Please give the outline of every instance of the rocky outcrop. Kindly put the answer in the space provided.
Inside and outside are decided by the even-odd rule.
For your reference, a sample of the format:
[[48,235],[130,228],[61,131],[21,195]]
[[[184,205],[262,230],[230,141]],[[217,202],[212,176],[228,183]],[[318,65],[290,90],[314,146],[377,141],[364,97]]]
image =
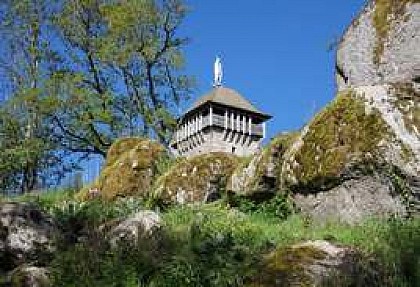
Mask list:
[[110,148],[108,152],[105,164],[98,178],[90,187],[86,188],[79,193],[79,198],[86,199],[98,197],[109,200],[114,199],[119,196],[123,197],[133,195],[142,196],[146,196],[150,190],[156,177],[159,173],[160,166],[168,157],[163,146],[151,140],[138,138],[123,138],[115,142]]
[[54,250],[54,237],[56,234],[56,228],[51,218],[47,217],[36,205],[25,203],[0,203],[0,269],[6,271],[11,270],[17,266],[24,263],[31,262],[42,264],[49,260],[49,258]]
[[155,190],[156,196],[167,202],[173,202],[181,204],[203,202],[210,202],[220,198],[221,196],[220,192],[226,189],[226,185],[228,180],[239,163],[239,159],[235,156],[223,153],[210,153],[188,158],[181,158],[163,175],[157,180]]
[[263,287],[267,286],[382,286],[383,278],[379,278],[379,268],[354,248],[335,245],[329,242],[320,240],[316,241],[310,241],[288,247],[279,248],[266,256],[262,267],[258,274],[248,286],[259,286]]
[[370,0],[358,17],[354,20],[345,33],[338,47],[336,68],[337,76],[337,82],[339,90],[360,86],[377,85],[381,84],[418,82],[420,75],[420,54],[418,49],[420,41],[420,0],[401,0],[397,1],[381,0]]
[[161,231],[162,225],[162,221],[159,215],[152,211],[140,211],[129,217],[125,219],[111,229],[108,234],[109,240],[112,246],[116,247],[122,244],[135,245],[143,243],[147,240],[147,244],[159,241],[159,236]]
[[346,181],[340,185],[324,192],[319,192],[314,194],[304,195],[299,193],[295,195],[295,202],[298,208],[305,214],[310,215],[313,220],[320,222],[332,220],[353,224],[360,222],[369,217],[381,217],[406,216],[407,212],[403,195],[398,194],[393,187],[393,185],[388,178],[384,178],[368,176],[363,177]]
[[337,51],[337,83],[339,91],[335,99],[306,125],[297,139],[279,160],[283,163],[280,174],[281,187],[292,190],[297,204],[305,212],[318,218],[337,218],[349,222],[353,222],[371,216],[394,214],[405,214],[411,210],[417,210],[416,189],[409,181],[420,177],[420,91],[419,87],[420,63],[420,1],[414,0],[389,1],[384,0],[371,0],[345,33]]

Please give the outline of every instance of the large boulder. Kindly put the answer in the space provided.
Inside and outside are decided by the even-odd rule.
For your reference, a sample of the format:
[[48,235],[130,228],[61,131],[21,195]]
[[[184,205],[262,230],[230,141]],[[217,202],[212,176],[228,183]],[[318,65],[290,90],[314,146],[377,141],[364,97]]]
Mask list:
[[162,229],[162,221],[160,216],[156,212],[144,210],[136,213],[126,219],[123,220],[113,227],[112,227],[108,233],[109,240],[112,246],[116,247],[122,244],[133,246],[146,242],[149,244],[154,244],[159,242]]
[[54,250],[54,241],[57,229],[52,219],[42,212],[36,205],[25,203],[16,203],[10,202],[8,203],[0,203],[0,269],[5,270],[11,270],[21,264],[28,262],[43,264],[48,261]]
[[167,202],[178,203],[182,204],[186,203],[209,202],[214,200],[220,198],[220,191],[226,188],[227,181],[230,177],[238,164],[239,160],[236,156],[223,153],[210,153],[188,158],[181,158],[163,175],[157,181],[155,192],[157,196]]
[[[402,210],[402,206],[409,212],[419,210],[418,190],[420,175],[420,54],[418,50],[420,46],[420,1],[416,0],[391,1],[387,0],[370,0],[345,33],[337,51],[337,83],[339,91],[335,99],[306,125],[298,138],[285,153],[282,162],[280,181],[281,187],[292,190],[297,204],[304,211],[319,218],[324,218],[329,215],[351,222],[371,216],[390,214],[407,214]],[[338,201],[341,211],[335,205]]]
[[342,90],[351,87],[374,85],[378,85],[386,83],[420,82],[420,54],[418,50],[420,43],[420,0],[400,0],[396,1],[386,0],[370,0],[358,16],[347,29],[338,47],[336,68],[338,89]]
[[147,139],[137,138],[124,138],[116,141],[109,149],[104,166],[98,178],[90,187],[86,188],[79,193],[79,197],[83,199],[98,197],[108,200],[112,200],[119,196],[123,197],[132,195],[145,196],[150,190],[159,171],[160,164],[168,158],[167,154],[164,147],[158,143]]
[[333,220],[353,224],[360,222],[369,217],[382,217],[403,216],[407,215],[406,205],[403,197],[397,195],[389,178],[378,175],[376,177],[370,176],[366,176],[356,179],[347,180],[340,185],[325,192],[320,192],[313,194],[295,194],[295,203],[297,208],[301,210],[304,214],[310,215],[315,221],[322,222]]
[[[303,129],[300,136],[291,146],[282,159],[283,165],[281,171],[281,185],[293,191],[296,203],[303,211],[312,215],[317,214],[317,218],[326,218],[329,214],[335,220],[338,214],[334,202],[340,201],[340,208],[346,212],[341,219],[350,222],[372,216],[391,214],[405,214],[401,208],[402,204],[407,207],[407,199],[413,192],[408,183],[407,178],[418,178],[420,173],[420,139],[416,133],[415,117],[407,116],[407,121],[404,121],[404,116],[394,104],[396,100],[389,91],[393,91],[394,87],[377,86],[369,88],[356,88],[343,91]],[[404,93],[405,97],[419,97],[413,87]],[[353,201],[345,199],[359,197]],[[371,205],[376,201],[375,208]]]
[[276,286],[382,286],[384,278],[380,278],[378,266],[354,248],[335,245],[326,241],[318,240],[316,241],[310,241],[286,247],[281,247],[267,255],[264,259],[262,266],[256,275],[247,286],[257,286],[261,287]]
[[379,166],[386,162],[399,168],[409,174],[418,174],[420,158],[416,146],[420,140],[414,136],[409,136],[399,129],[403,124],[394,117],[390,118],[375,101],[368,101],[364,99],[362,93],[353,90],[349,90],[341,93],[305,127],[299,138],[291,147],[285,156],[282,172],[285,184],[301,192],[309,192],[328,189],[335,186],[343,181],[365,173],[371,173],[372,169],[376,169],[375,162]]

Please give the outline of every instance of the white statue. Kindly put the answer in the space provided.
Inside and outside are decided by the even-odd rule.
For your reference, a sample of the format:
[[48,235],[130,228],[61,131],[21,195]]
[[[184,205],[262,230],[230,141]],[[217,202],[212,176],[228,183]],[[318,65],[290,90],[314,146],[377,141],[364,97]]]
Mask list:
[[218,87],[222,85],[222,75],[223,77],[222,65],[221,60],[219,56],[217,56],[214,65],[214,87]]

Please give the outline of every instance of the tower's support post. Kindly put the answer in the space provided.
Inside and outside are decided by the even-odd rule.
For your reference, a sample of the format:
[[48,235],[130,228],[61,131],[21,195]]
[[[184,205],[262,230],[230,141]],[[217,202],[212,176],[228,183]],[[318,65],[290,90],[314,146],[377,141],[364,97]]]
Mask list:
[[214,107],[210,106],[209,116],[210,126],[214,125],[213,124],[213,108]]

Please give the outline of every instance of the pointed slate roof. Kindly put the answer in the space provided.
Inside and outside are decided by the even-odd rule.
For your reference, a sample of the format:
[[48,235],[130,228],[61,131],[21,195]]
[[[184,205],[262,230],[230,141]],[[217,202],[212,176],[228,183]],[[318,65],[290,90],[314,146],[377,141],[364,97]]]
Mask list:
[[239,109],[253,113],[261,115],[267,118],[271,118],[272,117],[260,111],[247,100],[239,94],[239,93],[232,89],[219,86],[214,88],[207,94],[198,99],[187,112],[188,113],[209,102],[231,107]]

